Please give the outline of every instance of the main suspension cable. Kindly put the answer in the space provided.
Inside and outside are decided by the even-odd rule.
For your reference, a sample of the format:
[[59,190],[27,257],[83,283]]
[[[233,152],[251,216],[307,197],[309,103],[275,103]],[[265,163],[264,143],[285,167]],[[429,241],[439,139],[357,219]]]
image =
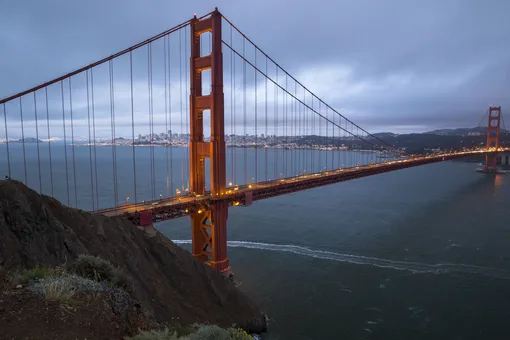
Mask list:
[[[251,66],[255,68],[257,71],[263,75],[269,80],[278,88],[279,88],[284,92],[289,95],[294,99],[298,101],[309,108],[313,112],[323,119],[329,122],[348,133],[354,137],[364,141],[370,144],[374,143],[369,142],[349,131],[334,123],[330,120],[313,108],[313,102],[311,107],[303,102],[285,89],[276,81],[272,79],[267,75],[262,72],[259,68],[255,66],[234,49],[227,43],[224,41],[222,41],[224,45],[231,49],[234,53]],[[357,128],[363,130],[363,129],[353,123],[352,125]],[[317,98],[316,96],[312,96],[312,102],[314,97]],[[276,72],[278,73],[278,68]],[[346,118],[346,123],[348,121]],[[275,120],[278,122],[278,119]],[[321,103],[325,103],[321,101]],[[278,74],[277,76],[278,79]]]
[[392,149],[395,149],[395,147],[389,143],[371,134],[341,114],[336,110],[332,107],[326,103],[312,92],[283,68],[272,58],[266,53],[261,49],[250,39],[243,33],[229,20],[224,16],[222,16],[225,21],[231,25],[240,35],[250,43],[266,57],[291,78],[295,81],[313,96],[317,98],[321,102],[326,105],[335,113],[345,119],[350,123],[358,127],[372,137],[378,140]]

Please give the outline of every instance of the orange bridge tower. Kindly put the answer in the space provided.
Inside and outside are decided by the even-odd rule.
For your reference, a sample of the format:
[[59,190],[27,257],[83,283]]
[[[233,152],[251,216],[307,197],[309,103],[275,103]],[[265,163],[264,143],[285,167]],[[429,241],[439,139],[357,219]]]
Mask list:
[[[488,151],[494,151],[498,151],[499,147],[500,122],[501,120],[501,106],[489,106],[488,121],[487,142],[486,147]],[[497,152],[493,152],[486,155],[486,160],[484,170],[486,172],[497,172]]]
[[[226,164],[224,130],[223,58],[222,53],[222,17],[217,8],[210,17],[200,20],[195,17],[191,22],[191,34],[190,83],[191,87],[190,102],[190,186],[191,192],[201,195],[205,194],[205,159],[210,158],[210,170],[209,175],[212,199],[200,209],[191,214],[192,236],[192,254],[196,258],[223,273],[230,273],[230,267],[227,255],[227,231],[228,201],[221,199],[221,195],[226,191]],[[201,35],[210,32],[212,40],[212,50],[210,55],[201,56],[200,41]],[[211,78],[211,94],[204,95],[202,91],[202,73],[206,70],[210,70]],[[204,111],[210,111],[211,131],[210,142],[204,142]]]

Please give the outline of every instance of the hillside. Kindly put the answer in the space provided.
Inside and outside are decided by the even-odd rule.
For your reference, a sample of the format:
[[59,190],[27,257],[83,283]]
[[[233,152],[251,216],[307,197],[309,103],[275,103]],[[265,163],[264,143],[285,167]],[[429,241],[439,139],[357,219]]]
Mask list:
[[[467,128],[461,128],[443,129],[435,130],[423,133],[426,134],[431,134],[445,136],[464,136],[475,135],[479,134],[484,135],[487,133],[487,126],[477,126],[479,127]],[[503,134],[507,134],[510,132],[507,130],[503,129],[503,127],[501,127],[501,133]]]
[[129,222],[120,218],[108,218],[91,214],[64,206],[55,199],[40,195],[17,181],[0,181],[0,267],[7,271],[34,267],[40,265],[53,267],[71,264],[81,254],[88,254],[98,256],[109,261],[120,268],[128,277],[128,288],[155,322],[172,325],[188,325],[196,322],[216,324],[225,327],[229,327],[235,324],[249,331],[262,332],[266,327],[265,318],[254,303],[234,286],[231,281],[196,260],[186,251],[180,248],[160,234],[150,238]]

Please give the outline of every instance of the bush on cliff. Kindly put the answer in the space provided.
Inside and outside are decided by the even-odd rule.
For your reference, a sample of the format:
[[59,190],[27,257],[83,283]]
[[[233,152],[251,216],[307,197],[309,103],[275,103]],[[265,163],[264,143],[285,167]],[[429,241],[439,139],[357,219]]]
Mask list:
[[56,275],[59,271],[54,268],[36,265],[34,268],[25,270],[20,274],[18,274],[16,279],[17,283],[26,284],[30,281],[41,279],[45,277]]
[[178,331],[180,330],[168,330],[170,329],[158,330],[144,331],[135,336],[127,339],[130,340],[176,340],[174,339],[183,340],[253,340],[253,338],[242,329],[234,328],[223,329],[215,325],[196,325],[193,327],[186,330],[189,330],[188,334],[183,334]]
[[108,261],[102,258],[96,256],[81,254],[71,267],[71,270],[78,275],[99,282],[108,282],[113,286],[122,287],[126,287],[128,282],[127,277],[123,274],[121,270]]

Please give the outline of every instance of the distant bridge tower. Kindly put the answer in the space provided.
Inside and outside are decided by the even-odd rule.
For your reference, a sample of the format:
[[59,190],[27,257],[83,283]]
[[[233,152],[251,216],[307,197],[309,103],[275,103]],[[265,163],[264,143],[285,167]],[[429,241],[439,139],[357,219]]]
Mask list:
[[[227,255],[227,231],[228,201],[220,199],[226,190],[226,164],[224,132],[224,103],[223,80],[222,37],[222,17],[217,8],[210,17],[200,20],[195,17],[191,22],[191,38],[190,79],[191,90],[190,97],[190,186],[191,192],[201,195],[205,194],[205,158],[210,158],[210,182],[212,199],[191,215],[192,233],[192,254],[199,260],[206,263],[220,272],[229,273],[230,267]],[[201,35],[209,31],[212,37],[212,50],[210,55],[201,56],[200,45]],[[203,123],[203,112],[210,110],[211,132],[210,142],[204,142]],[[204,95],[202,91],[202,73],[206,70],[210,70],[211,76],[211,93]]]
[[[486,146],[487,150],[498,150],[499,148],[500,123],[501,117],[501,106],[489,106],[488,122],[487,141]],[[486,155],[486,159],[484,171],[487,172],[497,172],[497,153],[494,152]]]

